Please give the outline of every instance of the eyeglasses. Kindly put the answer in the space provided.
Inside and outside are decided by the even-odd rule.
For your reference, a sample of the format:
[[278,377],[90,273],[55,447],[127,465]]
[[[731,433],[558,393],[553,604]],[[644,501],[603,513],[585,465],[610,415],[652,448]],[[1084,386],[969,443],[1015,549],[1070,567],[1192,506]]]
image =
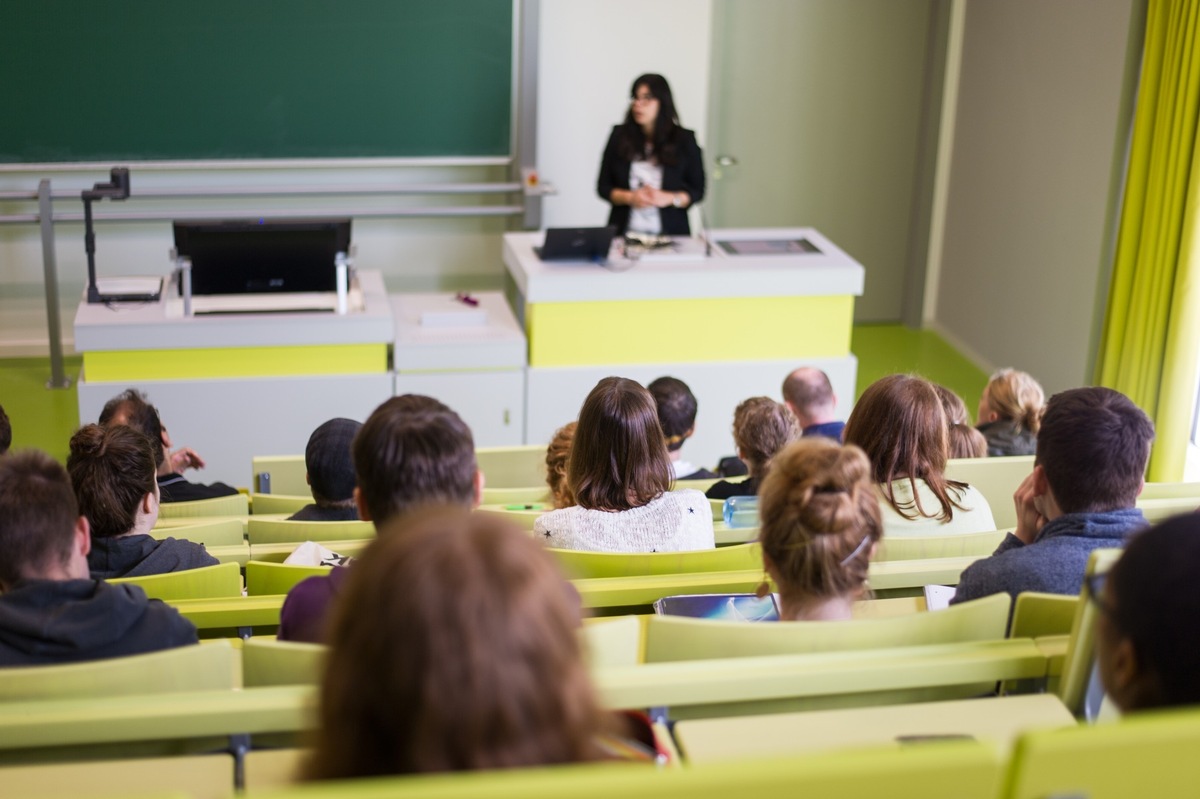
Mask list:
[[1100,611],[1111,619],[1115,619],[1115,610],[1104,598],[1104,588],[1108,572],[1086,575],[1083,584],[1084,591],[1088,600],[1095,604]]

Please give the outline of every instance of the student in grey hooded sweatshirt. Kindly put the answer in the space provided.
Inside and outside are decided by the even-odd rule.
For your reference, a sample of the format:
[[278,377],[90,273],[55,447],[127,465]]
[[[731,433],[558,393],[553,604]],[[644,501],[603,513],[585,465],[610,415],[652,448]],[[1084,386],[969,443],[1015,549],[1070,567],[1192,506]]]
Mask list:
[[0,667],[66,663],[138,654],[197,643],[196,628],[165,603],[148,599],[140,586],[114,585],[88,578],[87,556],[92,542],[87,518],[80,515],[66,470],[50,457],[38,451],[27,451],[0,458],[0,586]]
[[970,566],[963,572],[952,602],[959,602],[1006,591],[1014,597],[1022,591],[1079,594],[1087,562],[1093,549],[1123,547],[1131,535],[1146,527],[1148,522],[1134,504],[1141,490],[1155,428],[1145,414],[1124,395],[1109,388],[1093,387],[1064,391],[1049,399],[1038,436],[1034,470],[1014,494],[1018,523],[1015,532],[1007,535],[993,555]]
[[159,499],[152,446],[144,435],[131,427],[116,425],[107,428],[91,424],[81,427],[72,437],[67,465],[80,511],[89,520],[92,540],[88,561],[92,577],[99,579],[152,575],[216,565],[219,561],[209,554],[201,544],[169,537],[157,539],[148,534],[158,519]]

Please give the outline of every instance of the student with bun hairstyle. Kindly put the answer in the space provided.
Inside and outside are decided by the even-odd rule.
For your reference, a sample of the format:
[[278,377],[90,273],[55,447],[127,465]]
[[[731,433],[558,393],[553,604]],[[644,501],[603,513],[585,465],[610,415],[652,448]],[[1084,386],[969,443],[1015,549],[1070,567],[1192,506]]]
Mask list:
[[522,531],[500,518],[447,507],[427,510],[389,521],[353,568],[335,610],[320,700],[320,723],[314,750],[304,772],[308,780],[327,780],[398,774],[526,767],[597,760],[606,755],[600,738],[614,721],[600,708],[586,669],[578,632],[581,623],[579,599],[571,592],[553,557]]
[[144,435],[131,427],[120,425],[108,427],[89,424],[80,428],[72,437],[67,465],[80,513],[89,520],[92,543],[87,559],[92,578],[99,579],[152,575],[217,565],[219,561],[208,553],[201,544],[170,537],[158,539],[148,534],[158,520],[159,500],[155,460],[151,443]]
[[1200,582],[1195,578],[1200,566],[1200,514],[1192,513],[1172,518],[1134,537],[1107,576],[1101,574],[1085,585],[1091,601],[1097,602],[1100,610],[1097,623],[1097,662],[1105,690],[1123,713],[1161,708],[1200,704],[1200,650],[1195,635],[1200,618]]
[[845,442],[861,448],[867,455],[881,500],[882,517],[886,535],[930,535],[995,531],[995,522],[986,499],[978,490],[965,483],[945,478],[949,431],[943,407],[934,386],[923,378],[907,375],[892,375],[878,380],[866,389],[852,411],[845,430]]
[[735,410],[733,425],[733,435],[739,458],[748,465],[749,476],[746,480],[736,483],[722,480],[709,487],[705,495],[711,499],[726,499],[732,496],[752,496],[756,495],[775,455],[789,443],[801,437],[801,430],[796,418],[786,406],[769,398],[760,396],[748,399],[739,404]]
[[1038,432],[1045,407],[1045,396],[1041,385],[1027,373],[1008,368],[996,372],[990,379],[981,397],[978,412],[978,429],[988,441],[988,456],[1035,455]]
[[556,509],[569,507],[575,504],[574,497],[567,483],[567,465],[578,422],[572,421],[557,430],[548,445],[546,457],[547,483],[551,493],[553,504]]
[[879,502],[873,485],[871,465],[861,450],[854,446],[841,446],[829,438],[810,437],[791,444],[776,456],[774,463],[760,490],[761,540],[765,569],[780,590],[782,620],[849,620],[853,602],[861,597],[866,587],[869,562],[883,534]]
[[620,552],[662,552],[714,548],[714,535],[710,505],[702,493],[691,489],[672,492],[672,470],[653,398],[647,390],[633,380],[609,376],[601,380],[583,402],[568,465],[568,485],[575,498],[576,506],[546,513],[535,520],[534,533],[546,546],[582,550]]
[[960,396],[948,388],[939,384],[934,384],[947,419],[949,433],[948,444],[948,458],[979,458],[987,456],[987,441],[978,430],[970,426],[970,421],[965,403]]

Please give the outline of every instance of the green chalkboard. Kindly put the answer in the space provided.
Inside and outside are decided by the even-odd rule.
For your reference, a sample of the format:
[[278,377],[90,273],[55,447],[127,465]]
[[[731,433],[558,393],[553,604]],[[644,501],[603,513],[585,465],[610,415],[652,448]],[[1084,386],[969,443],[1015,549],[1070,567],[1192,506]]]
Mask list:
[[178,160],[467,156],[504,156],[510,153],[513,5],[509,0],[1,0],[0,17],[0,163]]

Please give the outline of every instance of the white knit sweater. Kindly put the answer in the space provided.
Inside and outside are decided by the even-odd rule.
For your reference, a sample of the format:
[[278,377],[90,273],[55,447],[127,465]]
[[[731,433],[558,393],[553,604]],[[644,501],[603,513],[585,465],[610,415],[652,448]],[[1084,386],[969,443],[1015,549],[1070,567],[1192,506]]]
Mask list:
[[535,536],[548,547],[605,552],[663,552],[710,549],[715,546],[711,507],[703,492],[688,489],[666,493],[643,506],[616,512],[570,507],[553,511],[536,518],[534,528]]

